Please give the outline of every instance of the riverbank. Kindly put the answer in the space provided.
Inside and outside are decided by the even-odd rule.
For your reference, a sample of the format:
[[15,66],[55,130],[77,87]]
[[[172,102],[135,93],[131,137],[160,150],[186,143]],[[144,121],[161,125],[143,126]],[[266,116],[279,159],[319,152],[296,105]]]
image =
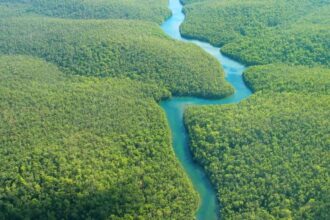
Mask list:
[[212,46],[208,43],[193,39],[187,39],[180,35],[180,26],[184,20],[185,16],[182,10],[184,5],[178,0],[169,0],[169,7],[172,12],[172,16],[167,20],[161,26],[165,33],[174,39],[189,43],[193,43],[217,59],[223,68],[226,74],[226,79],[235,89],[235,93],[228,97],[221,99],[206,99],[191,97],[175,97],[161,102],[161,106],[166,113],[169,125],[171,129],[173,148],[177,157],[190,179],[195,189],[198,193],[200,198],[200,205],[195,217],[200,220],[216,220],[219,216],[219,205],[217,202],[217,194],[204,170],[199,164],[194,161],[193,156],[189,147],[189,140],[187,131],[184,125],[184,112],[186,107],[190,105],[215,105],[236,103],[251,95],[251,91],[245,84],[241,74],[245,71],[245,66],[221,54],[220,48]]

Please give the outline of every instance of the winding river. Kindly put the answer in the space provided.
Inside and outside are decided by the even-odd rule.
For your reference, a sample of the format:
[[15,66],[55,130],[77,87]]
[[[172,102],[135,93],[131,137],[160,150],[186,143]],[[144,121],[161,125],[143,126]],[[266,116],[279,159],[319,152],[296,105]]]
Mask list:
[[179,0],[169,0],[169,7],[173,15],[163,23],[161,27],[168,35],[174,39],[195,44],[215,57],[220,62],[226,73],[226,79],[235,89],[235,94],[227,98],[216,100],[203,99],[191,97],[175,97],[161,102],[162,107],[166,113],[172,134],[173,146],[176,155],[190,179],[195,189],[198,193],[200,198],[200,205],[195,217],[199,220],[213,220],[218,219],[218,207],[216,193],[202,167],[197,164],[193,159],[192,153],[189,148],[189,141],[187,132],[184,125],[183,118],[184,110],[187,105],[208,105],[236,103],[252,94],[251,92],[244,82],[242,76],[245,67],[241,64],[221,54],[220,49],[207,43],[196,40],[192,40],[186,39],[181,36],[179,28],[185,18],[185,16],[182,11],[183,7]]

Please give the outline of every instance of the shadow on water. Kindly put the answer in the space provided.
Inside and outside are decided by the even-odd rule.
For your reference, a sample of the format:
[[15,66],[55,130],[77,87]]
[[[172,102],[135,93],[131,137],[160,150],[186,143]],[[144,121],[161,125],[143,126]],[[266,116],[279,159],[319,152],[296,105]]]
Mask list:
[[186,17],[182,11],[183,7],[179,0],[169,0],[169,7],[173,15],[163,23],[161,27],[167,35],[175,39],[180,41],[193,43],[201,48],[208,53],[215,57],[221,64],[226,74],[226,79],[235,89],[235,94],[229,97],[223,99],[213,100],[191,97],[175,97],[161,102],[162,107],[166,113],[171,130],[174,150],[178,159],[187,173],[195,189],[198,193],[200,198],[200,206],[196,214],[197,220],[214,220],[218,219],[218,210],[217,195],[215,190],[212,186],[203,168],[193,161],[193,156],[189,148],[189,141],[187,132],[184,125],[183,117],[185,107],[189,105],[218,105],[223,104],[236,103],[251,95],[251,91],[245,84],[242,77],[242,74],[245,69],[244,65],[241,64],[221,54],[220,49],[209,44],[198,40],[184,39],[180,33],[180,26]]

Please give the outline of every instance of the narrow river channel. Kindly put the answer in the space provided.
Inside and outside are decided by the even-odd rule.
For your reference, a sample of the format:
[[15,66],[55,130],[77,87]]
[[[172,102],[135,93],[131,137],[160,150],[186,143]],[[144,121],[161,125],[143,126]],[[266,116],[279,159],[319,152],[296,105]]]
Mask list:
[[226,74],[226,79],[235,89],[235,94],[227,98],[216,100],[212,100],[189,97],[175,97],[161,102],[162,107],[166,113],[170,127],[172,136],[173,146],[176,155],[189,177],[195,189],[198,193],[200,198],[200,206],[196,214],[196,218],[199,220],[214,220],[218,219],[218,206],[216,197],[216,193],[203,169],[194,160],[189,148],[189,141],[187,132],[184,126],[183,117],[185,107],[189,105],[208,105],[236,103],[245,98],[251,95],[251,92],[242,79],[242,74],[245,69],[243,65],[221,54],[220,49],[207,43],[196,40],[190,40],[186,39],[181,36],[179,28],[185,18],[185,16],[182,11],[183,7],[179,0],[169,0],[169,7],[173,15],[161,25],[162,29],[171,37],[177,40],[193,43],[212,55],[220,62]]

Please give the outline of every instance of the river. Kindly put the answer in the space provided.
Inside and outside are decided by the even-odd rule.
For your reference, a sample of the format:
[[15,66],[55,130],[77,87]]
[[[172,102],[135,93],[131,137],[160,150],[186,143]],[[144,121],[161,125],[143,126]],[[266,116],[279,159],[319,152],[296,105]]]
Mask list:
[[219,207],[217,201],[217,195],[215,190],[212,186],[203,168],[194,161],[189,146],[189,138],[184,124],[183,117],[185,107],[189,105],[218,105],[223,104],[236,103],[251,95],[251,92],[244,82],[242,76],[242,74],[245,69],[244,65],[241,64],[221,54],[220,49],[207,43],[196,40],[192,40],[186,39],[181,36],[179,28],[185,18],[185,16],[182,11],[183,7],[179,0],[169,0],[169,8],[172,12],[172,16],[164,22],[161,26],[165,33],[177,40],[195,44],[216,58],[221,64],[226,74],[226,79],[235,89],[235,93],[231,96],[223,99],[213,100],[190,97],[175,97],[161,102],[161,106],[165,111],[171,131],[173,144],[173,148],[177,157],[190,179],[195,189],[198,193],[200,198],[200,205],[195,216],[199,220],[214,220],[218,219],[219,211]]

